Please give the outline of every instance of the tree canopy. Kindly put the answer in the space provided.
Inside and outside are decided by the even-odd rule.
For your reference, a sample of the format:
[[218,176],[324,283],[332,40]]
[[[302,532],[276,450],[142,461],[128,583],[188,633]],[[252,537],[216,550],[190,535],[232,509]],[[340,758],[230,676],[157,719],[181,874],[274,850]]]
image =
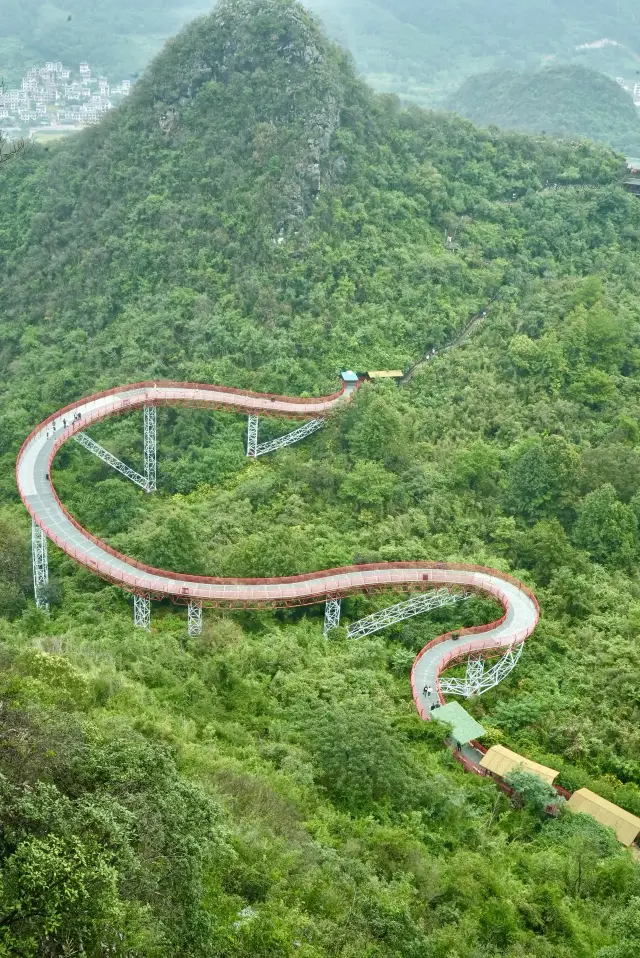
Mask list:
[[[465,774],[442,744],[443,730],[416,715],[407,675],[414,655],[436,635],[496,619],[496,605],[481,596],[355,642],[341,630],[322,638],[322,608],[206,614],[202,635],[188,637],[185,610],[155,603],[150,633],[133,628],[130,598],[50,547],[51,615],[35,608],[30,580],[30,525],[14,484],[15,457],[29,430],[57,408],[95,390],[159,376],[300,395],[334,391],[340,369],[412,368],[405,384],[368,384],[318,432],[294,448],[247,463],[244,417],[175,408],[159,409],[159,491],[146,496],[76,444],[63,447],[51,473],[63,503],[93,532],[140,561],[228,576],[283,575],[366,561],[426,560],[472,562],[511,571],[536,591],[543,616],[514,673],[496,689],[467,705],[492,739],[557,770],[562,787],[588,788],[640,815],[639,721],[637,692],[640,318],[640,205],[623,188],[620,158],[602,146],[487,130],[371,93],[305,10],[288,0],[226,0],[165,47],[125,105],[80,137],[1,168],[0,206],[0,948],[8,955],[252,956],[423,958],[620,956],[634,939],[628,921],[640,892],[637,864],[610,832],[584,816],[516,810],[490,780]],[[139,469],[142,458],[141,416],[133,413],[90,428],[96,440]],[[346,599],[345,622],[400,600],[387,594]],[[291,425],[263,417],[260,438],[273,438]]]

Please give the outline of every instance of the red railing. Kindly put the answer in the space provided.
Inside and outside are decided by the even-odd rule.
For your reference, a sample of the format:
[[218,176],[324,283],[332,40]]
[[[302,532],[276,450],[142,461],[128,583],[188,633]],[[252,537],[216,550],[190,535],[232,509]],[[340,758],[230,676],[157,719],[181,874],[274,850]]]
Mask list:
[[[33,438],[41,429],[60,417],[89,403],[108,396],[123,392],[144,389],[166,388],[173,389],[190,389],[224,393],[245,396],[252,399],[263,399],[273,402],[284,402],[288,404],[301,405],[324,404],[337,400],[344,394],[346,387],[345,381],[339,391],[320,397],[292,397],[203,383],[182,383],[170,380],[158,379],[151,381],[144,381],[123,386],[118,386],[85,396],[63,407],[43,420],[28,436],[22,444],[17,459],[18,463],[23,452]],[[145,404],[153,405],[162,403],[163,399],[152,393],[150,397],[147,393],[140,402],[136,396],[134,400],[126,400],[127,405],[134,407]],[[243,411],[236,403],[229,407],[233,410]],[[362,383],[360,381],[354,384],[354,390],[359,388]],[[265,405],[265,411],[270,410]]]
[[[48,472],[59,449],[72,435],[99,420],[145,405],[168,403],[198,403],[194,398],[156,395],[155,388],[216,392],[296,405],[325,405],[340,398],[346,387],[331,395],[317,398],[289,397],[197,383],[178,383],[166,380],[156,380],[112,388],[86,397],[64,407],[45,419],[27,438],[21,446],[16,467],[18,487],[28,511],[52,541],[68,554],[100,576],[134,591],[160,598],[168,594],[175,601],[188,601],[189,586],[182,586],[179,592],[165,592],[154,587],[147,578],[120,573],[70,545],[42,521],[28,502],[20,485],[19,467],[23,454],[35,436],[51,422],[96,400],[128,390],[147,389],[139,396],[128,397],[98,408],[71,423],[55,441],[48,459]],[[191,583],[231,586],[271,585],[301,583],[363,572],[411,569],[427,570],[420,583],[410,579],[404,582],[384,580],[364,584],[352,583],[343,587],[332,585],[330,589],[277,599],[254,599],[256,606],[315,603],[327,595],[336,596],[384,588],[424,588],[427,583],[439,584],[450,580],[441,573],[461,572],[498,578],[515,586],[532,601],[536,615],[531,626],[509,637],[509,644],[522,642],[535,628],[540,612],[536,597],[523,582],[507,573],[481,566],[438,562],[412,562],[376,563],[342,567],[292,576],[259,578],[231,578],[196,576],[156,568],[127,557],[84,529],[62,504],[52,482],[51,490],[62,513],[86,539],[127,565],[151,575]],[[491,595],[501,602],[505,610],[501,618],[491,623],[446,633],[432,640],[420,652],[414,661],[411,673],[412,692],[419,713],[424,720],[432,717],[423,709],[415,683],[415,667],[427,651],[454,636],[481,634],[500,627],[506,619],[509,609],[509,596],[487,583],[480,584],[466,579],[457,582]],[[482,643],[466,642],[453,648],[437,663],[437,677],[450,664],[472,652],[496,653],[505,646],[503,641],[496,640]],[[455,750],[454,757],[466,770],[486,775],[481,766]],[[255,407],[214,401],[207,405],[241,412],[255,412]],[[222,599],[216,602],[251,606],[251,602],[237,598]],[[559,786],[554,786],[559,795],[568,798],[571,794]],[[497,785],[509,795],[514,791],[498,780]],[[477,741],[471,745],[484,754],[488,750]],[[279,417],[288,415],[287,411],[273,410]]]
[[[285,577],[234,578],[199,576],[160,569],[126,556],[86,530],[65,508],[51,481],[51,490],[61,512],[85,538],[110,555],[129,566],[153,576],[188,583],[229,586],[284,585],[315,581],[324,578],[369,571],[396,569],[425,569],[424,583],[443,582],[445,577],[435,574],[458,571],[491,575],[514,583],[518,581],[507,574],[475,565],[417,562],[377,563],[342,567]],[[86,553],[69,545],[39,518],[23,493],[19,476],[19,465],[27,443],[23,445],[17,464],[17,479],[19,488],[27,509],[53,542],[78,561],[109,580],[135,591],[155,592],[181,598],[186,594],[184,587],[179,593],[161,590],[143,577],[130,576],[89,557]],[[97,421],[148,403],[147,393],[139,396],[122,399],[94,410],[68,425],[53,444],[48,461],[48,470],[50,474],[53,461],[61,446],[75,433]],[[344,595],[376,588],[393,587],[394,583],[382,581],[360,585],[350,584],[342,588],[334,584],[331,589],[331,595]],[[310,593],[295,597],[283,597],[284,604],[302,604],[316,602],[322,595],[318,593]],[[65,413],[61,411],[45,420],[44,426]],[[474,631],[483,632],[494,625],[476,627]],[[112,390],[96,395],[101,398],[113,394]],[[64,408],[68,411],[77,408],[77,404]],[[247,600],[236,600],[244,606]],[[419,583],[411,582],[411,586],[419,587]],[[398,587],[408,584],[397,582]],[[495,593],[502,600],[502,593]],[[256,598],[256,604],[263,604]],[[40,431],[42,425],[32,435]]]

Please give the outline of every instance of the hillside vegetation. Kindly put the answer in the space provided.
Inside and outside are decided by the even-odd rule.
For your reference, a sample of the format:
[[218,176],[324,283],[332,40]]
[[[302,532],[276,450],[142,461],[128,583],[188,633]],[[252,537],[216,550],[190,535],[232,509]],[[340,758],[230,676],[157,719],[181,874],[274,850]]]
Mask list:
[[629,155],[640,151],[640,116],[630,97],[618,84],[601,74],[576,66],[554,66],[540,71],[520,73],[511,71],[483,74],[470,79],[445,103],[448,108],[483,126],[494,124],[502,128],[537,133],[585,137],[605,143]]
[[[516,811],[490,781],[464,775],[442,745],[444,729],[417,719],[407,679],[413,657],[426,641],[450,628],[487,622],[497,615],[493,604],[479,598],[358,642],[322,639],[322,609],[207,614],[203,635],[187,638],[184,610],[156,605],[150,634],[133,629],[129,599],[51,548],[50,617],[35,609],[29,581],[29,525],[12,472],[21,441],[43,417],[84,393],[156,376],[305,395],[333,391],[340,368],[405,368],[488,312],[465,343],[419,366],[407,386],[368,386],[316,436],[283,453],[246,465],[243,417],[170,409],[159,410],[159,493],[147,497],[77,446],[60,452],[53,475],[63,501],[93,532],[140,559],[168,569],[230,575],[280,575],[369,560],[451,560],[491,565],[522,576],[541,600],[542,620],[509,681],[470,706],[497,741],[558,769],[564,787],[585,785],[640,815],[638,666],[640,463],[640,204],[622,188],[620,159],[602,147],[474,128],[467,120],[408,109],[367,89],[305,11],[289,0],[224,0],[212,16],[187,27],[155,60],[126,104],[95,129],[48,151],[38,149],[0,169],[0,693],[3,719],[0,740],[0,955],[84,955],[393,958],[628,958],[637,946],[639,867],[609,832],[585,816],[545,817],[533,799]],[[94,437],[135,466],[141,463],[141,420],[133,414],[92,429]],[[344,615],[353,618],[393,601],[390,595],[348,600]],[[264,438],[286,426],[263,421]]]

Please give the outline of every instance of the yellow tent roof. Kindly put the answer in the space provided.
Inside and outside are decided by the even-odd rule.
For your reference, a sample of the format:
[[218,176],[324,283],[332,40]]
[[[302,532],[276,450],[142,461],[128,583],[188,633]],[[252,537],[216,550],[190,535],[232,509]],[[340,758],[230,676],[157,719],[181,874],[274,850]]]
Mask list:
[[480,766],[503,778],[512,771],[521,767],[525,771],[536,775],[549,784],[551,784],[559,772],[532,761],[500,745],[496,745],[489,749],[480,762]]
[[380,371],[368,371],[367,374],[371,379],[380,378],[402,378],[404,374],[401,370],[384,370]]
[[619,841],[626,846],[631,845],[640,831],[640,818],[630,813],[587,789],[583,788],[575,792],[568,801],[568,806],[575,812],[582,812],[590,815],[602,824],[613,828]]

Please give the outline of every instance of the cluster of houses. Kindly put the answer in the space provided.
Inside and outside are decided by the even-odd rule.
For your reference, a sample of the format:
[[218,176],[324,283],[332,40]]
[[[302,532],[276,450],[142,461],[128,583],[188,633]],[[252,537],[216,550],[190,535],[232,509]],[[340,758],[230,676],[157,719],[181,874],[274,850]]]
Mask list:
[[116,85],[111,86],[106,76],[93,76],[88,62],[80,63],[78,71],[67,70],[61,62],[48,61],[42,67],[34,67],[28,70],[19,87],[0,91],[0,129],[7,138],[38,138],[53,134],[58,136],[99,122],[105,114],[131,92],[131,80],[124,80]]

